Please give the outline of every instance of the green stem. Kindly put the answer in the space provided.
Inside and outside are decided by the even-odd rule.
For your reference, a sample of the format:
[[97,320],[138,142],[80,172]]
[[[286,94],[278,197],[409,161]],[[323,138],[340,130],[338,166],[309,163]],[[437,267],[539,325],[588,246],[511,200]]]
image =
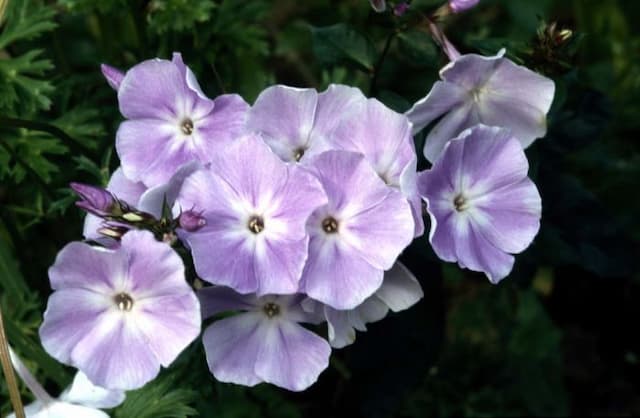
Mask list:
[[369,92],[371,97],[375,97],[378,93],[377,89],[377,85],[379,76],[381,69],[391,45],[394,38],[397,36],[398,32],[395,30],[390,33],[386,40],[381,54],[374,68],[374,70],[370,85]]

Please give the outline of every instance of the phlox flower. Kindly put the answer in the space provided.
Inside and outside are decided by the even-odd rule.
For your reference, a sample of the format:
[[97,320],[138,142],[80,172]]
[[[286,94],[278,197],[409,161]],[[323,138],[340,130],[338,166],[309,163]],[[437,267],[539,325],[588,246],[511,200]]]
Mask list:
[[449,0],[448,5],[453,12],[455,13],[459,13],[474,7],[479,3],[479,0]]
[[414,224],[410,206],[404,196],[397,190],[386,185],[361,154],[347,151],[327,151],[309,161],[309,169],[320,181],[328,197],[328,203],[314,211],[306,224],[310,235],[309,254],[299,289],[312,298],[338,309],[352,309],[374,293],[382,283],[384,271],[390,269],[402,250],[413,240]]
[[331,348],[324,339],[301,326],[300,323],[317,323],[319,319],[316,315],[305,312],[300,305],[303,295],[262,296],[241,295],[228,288],[215,286],[202,289],[199,293],[204,318],[226,311],[234,310],[243,311],[236,315],[218,320],[208,327],[203,334],[203,342],[209,367],[214,376],[220,381],[252,386],[262,382],[267,382],[294,391],[302,391],[314,383],[322,371],[328,367]]
[[281,159],[288,162],[295,161],[304,162],[309,158],[331,148],[328,142],[333,131],[342,120],[350,116],[359,103],[367,100],[359,89],[342,85],[331,84],[326,91],[319,93],[314,89],[304,89],[278,85],[267,88],[259,95],[248,114],[247,123],[247,130],[261,134],[264,140]]
[[504,49],[495,56],[487,57],[475,54],[466,54],[452,61],[440,71],[441,81],[436,82],[427,96],[416,103],[406,114],[413,124],[415,134],[436,119],[443,116],[435,125],[427,135],[423,153],[430,162],[434,162],[443,150],[446,143],[466,129],[480,123],[487,125],[509,128],[525,149],[537,138],[543,137],[546,133],[546,115],[554,98],[555,86],[552,80],[514,63],[504,56]]
[[194,173],[186,178],[177,201],[181,207],[196,211],[205,221],[205,225],[195,232],[185,231],[182,236],[191,248],[196,271],[201,278],[214,284],[228,286],[241,293],[255,293],[259,295],[296,293],[307,254],[309,237],[305,228],[307,218],[313,210],[326,203],[327,199],[320,183],[301,167],[288,164],[279,159],[258,136],[251,134],[236,140],[214,156],[209,167]]
[[107,388],[128,390],[141,387],[157,375],[161,365],[167,367],[188,344],[199,335],[200,327],[199,301],[185,280],[183,260],[167,244],[156,241],[150,232],[133,230],[123,235],[119,248],[107,249],[78,242],[70,243],[61,250],[48,273],[54,293],[50,296],[39,336],[46,351],[58,361],[79,368],[94,383]]
[[422,207],[421,200],[416,187],[416,168],[417,158],[411,131],[411,124],[406,116],[393,111],[377,100],[372,98],[359,101],[353,105],[354,109],[349,117],[344,119],[333,131],[328,140],[332,149],[342,149],[362,153],[378,175],[387,185],[399,189],[410,202],[415,224],[415,236],[420,236],[424,231],[424,223],[422,219]]
[[[95,385],[81,372],[77,372],[71,385],[57,399],[50,396],[34,377],[14,351],[10,348],[11,361],[17,373],[35,397],[35,401],[25,407],[24,411],[27,418],[108,418],[107,414],[99,409],[116,407],[125,400],[125,392],[117,390],[108,390]],[[6,418],[16,418],[15,413],[11,413]]]
[[156,186],[167,182],[180,166],[194,160],[205,163],[225,144],[243,132],[248,106],[241,97],[235,94],[222,95],[213,100],[206,97],[201,90],[192,72],[183,62],[180,54],[175,53],[172,61],[157,59],[144,61],[129,69],[120,81],[109,72],[108,80],[111,84],[116,85],[120,111],[127,120],[121,123],[116,136],[116,147],[125,176],[135,182],[142,182],[148,187]]
[[511,254],[521,252],[529,246],[539,229],[541,213],[541,199],[535,184],[527,177],[528,163],[519,141],[506,129],[479,125],[461,133],[458,137],[450,141],[431,169],[420,174],[418,182],[419,191],[427,203],[427,209],[432,220],[429,238],[435,252],[443,260],[457,263],[464,268],[484,272],[492,283],[497,283],[509,274],[513,266],[514,258]]

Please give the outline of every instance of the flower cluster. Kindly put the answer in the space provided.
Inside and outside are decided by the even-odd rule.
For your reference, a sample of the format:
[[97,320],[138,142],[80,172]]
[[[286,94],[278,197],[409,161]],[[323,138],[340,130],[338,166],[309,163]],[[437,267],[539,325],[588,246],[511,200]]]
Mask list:
[[[445,67],[430,93],[405,114],[399,114],[353,87],[332,84],[324,92],[278,85],[266,88],[251,106],[235,93],[209,99],[177,52],[171,61],[158,59],[141,62],[124,73],[105,65],[101,70],[116,92],[123,121],[116,134],[116,149],[121,163],[105,189],[74,183],[71,187],[82,197],[77,205],[88,212],[84,228],[85,242],[72,242],[62,249],[48,273],[53,289],[40,331],[43,346],[55,359],[80,369],[92,383],[111,389],[129,390],[143,386],[171,363],[200,334],[202,319],[215,319],[201,334],[209,369],[218,380],[251,386],[264,381],[296,392],[311,386],[328,365],[331,351],[355,342],[356,331],[366,331],[366,325],[412,306],[424,296],[418,280],[398,260],[403,250],[425,231],[423,211],[430,217],[429,241],[439,258],[485,274],[494,284],[510,273],[515,257],[531,243],[539,227],[541,203],[536,187],[527,176],[528,165],[523,148],[545,133],[545,118],[554,94],[553,82],[504,58],[462,55]],[[427,135],[424,153],[433,167],[419,174],[413,135],[437,120]],[[185,274],[185,262],[194,266],[195,276]]]

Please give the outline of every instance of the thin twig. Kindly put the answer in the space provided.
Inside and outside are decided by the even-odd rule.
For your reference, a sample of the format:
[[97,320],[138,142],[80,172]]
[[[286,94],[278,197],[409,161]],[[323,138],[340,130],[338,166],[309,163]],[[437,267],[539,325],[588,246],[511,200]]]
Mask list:
[[373,74],[370,85],[369,92],[371,97],[375,97],[377,94],[377,83],[380,72],[385,59],[393,40],[399,32],[395,31],[390,33],[386,40],[383,50],[376,64],[375,65]]
[[15,414],[17,418],[26,418],[17,382],[12,365],[9,352],[9,347],[4,328],[2,313],[0,308],[0,361],[8,388],[10,398]]
[[215,63],[216,62],[212,62],[211,65],[212,70],[219,88],[223,94],[226,94],[225,88],[221,78],[216,68]]

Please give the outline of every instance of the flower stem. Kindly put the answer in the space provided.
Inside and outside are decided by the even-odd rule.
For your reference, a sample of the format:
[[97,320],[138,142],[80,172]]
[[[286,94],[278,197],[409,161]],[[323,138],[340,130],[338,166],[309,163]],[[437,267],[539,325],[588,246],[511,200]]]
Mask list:
[[17,418],[26,418],[19,390],[9,354],[9,347],[5,332],[1,309],[0,310],[0,360],[7,385],[11,402]]
[[395,30],[389,34],[385,42],[383,49],[379,58],[374,68],[374,70],[370,85],[369,92],[371,97],[375,97],[377,94],[377,84],[379,75],[383,64],[387,54],[389,50],[393,40],[396,36],[398,32]]

